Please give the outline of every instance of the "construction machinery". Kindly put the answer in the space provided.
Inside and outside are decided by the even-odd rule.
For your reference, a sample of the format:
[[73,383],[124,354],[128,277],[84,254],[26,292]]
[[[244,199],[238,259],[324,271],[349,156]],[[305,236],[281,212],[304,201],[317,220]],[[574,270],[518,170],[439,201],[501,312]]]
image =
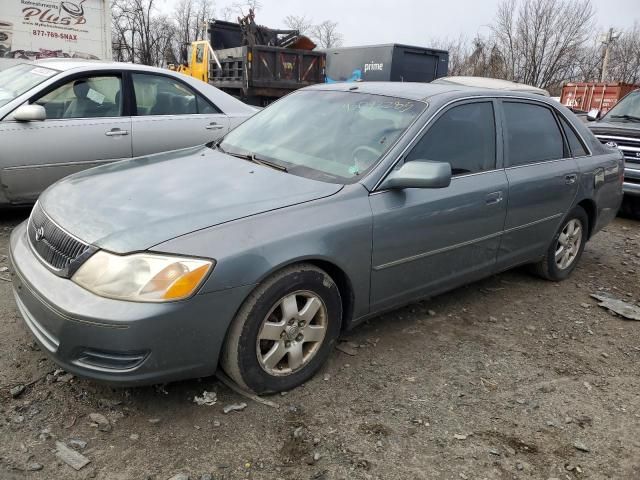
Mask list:
[[208,28],[208,40],[194,41],[190,47],[188,64],[175,66],[174,69],[208,83],[252,105],[264,106],[296,89],[325,81],[325,52],[314,51],[316,44],[297,30],[276,30],[255,24],[255,14],[251,9],[247,16],[239,18],[237,23],[215,20],[210,22]]

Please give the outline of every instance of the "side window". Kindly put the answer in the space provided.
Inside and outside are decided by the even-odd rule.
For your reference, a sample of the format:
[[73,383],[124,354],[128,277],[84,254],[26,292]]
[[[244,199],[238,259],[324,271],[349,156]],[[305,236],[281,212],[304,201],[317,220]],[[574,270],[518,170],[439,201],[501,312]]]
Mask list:
[[544,161],[560,159],[564,158],[564,144],[562,136],[554,116],[550,109],[542,106],[527,103],[505,102],[503,106],[505,117],[509,161],[511,166],[515,166]]
[[419,141],[407,157],[406,162],[419,159],[446,162],[450,163],[454,175],[474,173],[495,169],[496,165],[496,141],[495,122],[493,106],[492,102],[476,102],[453,107],[444,113]]
[[204,44],[198,44],[196,48],[196,63],[202,63],[204,59]]
[[136,99],[137,115],[141,116],[178,115],[219,113],[216,108],[212,106],[183,83],[170,77],[155,75],[134,73],[132,77]]
[[588,152],[567,120],[559,114],[560,121],[566,137],[573,157],[579,157],[588,155]]
[[73,80],[51,91],[33,102],[44,107],[47,115],[47,119],[93,118],[100,117],[113,117],[122,115],[121,79],[116,76],[92,76]]

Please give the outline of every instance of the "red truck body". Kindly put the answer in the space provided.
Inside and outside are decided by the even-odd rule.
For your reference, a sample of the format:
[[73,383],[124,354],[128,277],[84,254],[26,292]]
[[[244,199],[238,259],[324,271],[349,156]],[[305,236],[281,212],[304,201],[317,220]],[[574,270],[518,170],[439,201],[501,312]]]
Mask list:
[[612,82],[608,83],[568,83],[563,87],[560,102],[564,105],[571,108],[584,111],[588,111],[592,109],[599,109],[603,115],[609,110],[622,98],[630,92],[640,87],[638,84],[631,84],[619,82]]

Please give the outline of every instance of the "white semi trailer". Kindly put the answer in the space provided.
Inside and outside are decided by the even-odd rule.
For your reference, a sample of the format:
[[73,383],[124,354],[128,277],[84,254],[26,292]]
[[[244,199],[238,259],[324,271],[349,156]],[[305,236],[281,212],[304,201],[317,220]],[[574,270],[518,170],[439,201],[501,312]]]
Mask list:
[[0,0],[0,70],[19,60],[32,60],[53,57],[96,59],[111,59],[111,16],[109,0]]

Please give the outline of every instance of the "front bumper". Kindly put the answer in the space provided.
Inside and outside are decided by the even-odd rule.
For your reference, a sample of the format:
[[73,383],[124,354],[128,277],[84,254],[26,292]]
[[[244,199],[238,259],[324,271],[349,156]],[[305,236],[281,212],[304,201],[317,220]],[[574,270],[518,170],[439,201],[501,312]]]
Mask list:
[[627,165],[625,169],[624,177],[623,190],[624,194],[629,195],[640,196],[640,164],[637,169],[635,163],[632,169]]
[[237,310],[253,287],[245,286],[212,293],[198,295],[183,301],[167,303],[141,303],[121,301],[99,297],[68,280],[54,275],[36,258],[28,242],[25,222],[14,229],[10,241],[10,257],[16,303],[25,323],[43,349],[60,366],[73,374],[119,385],[143,385],[211,375],[216,371],[219,356],[227,329]]

